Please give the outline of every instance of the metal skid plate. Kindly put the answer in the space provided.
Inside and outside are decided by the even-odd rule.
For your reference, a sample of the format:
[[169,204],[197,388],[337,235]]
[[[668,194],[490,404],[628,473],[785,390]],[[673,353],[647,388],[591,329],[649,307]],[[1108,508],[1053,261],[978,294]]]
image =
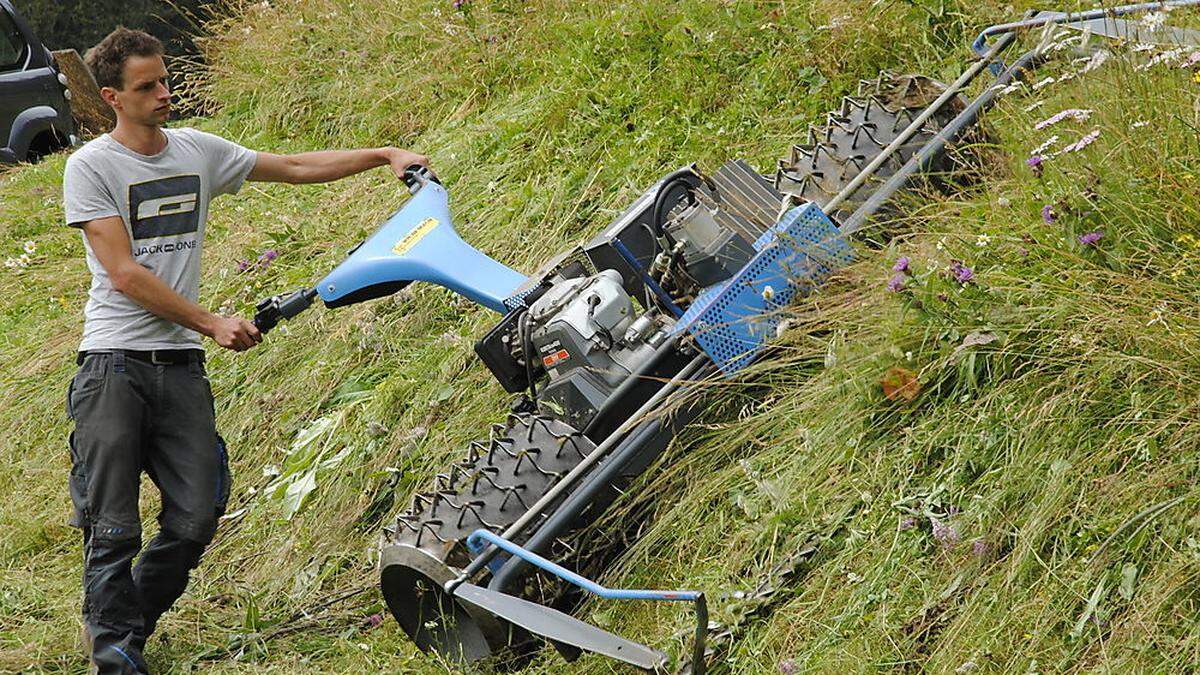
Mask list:
[[811,202],[788,211],[780,222],[773,226],[753,243],[756,254],[747,265],[730,279],[705,289],[675,325],[674,332],[690,332],[705,352],[727,376],[750,364],[768,341],[774,337],[780,318],[778,310],[786,307],[798,294],[805,295],[821,283],[834,271],[852,261],[852,250],[847,240],[833,223],[815,203]]

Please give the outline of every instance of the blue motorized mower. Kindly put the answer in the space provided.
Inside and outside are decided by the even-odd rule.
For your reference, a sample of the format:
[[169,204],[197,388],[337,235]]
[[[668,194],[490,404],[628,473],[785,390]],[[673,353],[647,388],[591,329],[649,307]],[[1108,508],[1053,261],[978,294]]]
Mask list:
[[[863,86],[766,177],[741,161],[730,161],[710,175],[687,165],[656,182],[603,231],[526,276],[467,245],[453,229],[448,192],[428,170],[413,166],[404,177],[413,197],[315,287],[261,301],[255,321],[264,332],[321,299],[330,309],[385,296],[416,280],[439,284],[498,314],[500,320],[475,344],[475,352],[505,390],[520,396],[504,423],[495,425],[488,440],[472,443],[462,461],[450,467],[387,528],[381,556],[381,589],[391,612],[419,648],[465,664],[515,654],[517,663],[545,638],[569,659],[590,650],[651,671],[666,667],[666,655],[568,616],[579,595],[562,592],[560,581],[607,598],[672,600],[693,603],[698,623],[689,672],[700,672],[718,656],[704,649],[710,631],[703,593],[607,590],[552,561],[563,558],[562,542],[594,521],[702,409],[689,393],[707,378],[733,375],[763,354],[776,333],[781,312],[796,296],[810,292],[852,259],[851,235],[916,175],[953,171],[946,146],[962,140],[1001,88],[1038,61],[1036,49],[1007,66],[997,58],[1021,29],[1055,23],[1082,25],[1104,36],[1122,28],[1115,15],[1160,6],[1154,3],[1078,14],[1042,13],[986,30],[974,46],[980,58],[949,87],[919,76],[884,76]],[[997,79],[974,101],[963,100],[961,89],[987,68]]]

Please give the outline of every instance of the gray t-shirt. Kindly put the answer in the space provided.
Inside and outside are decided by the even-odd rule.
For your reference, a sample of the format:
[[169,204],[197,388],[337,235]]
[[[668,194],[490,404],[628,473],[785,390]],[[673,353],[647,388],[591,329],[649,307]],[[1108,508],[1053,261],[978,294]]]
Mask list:
[[[188,128],[166,129],[167,145],[160,153],[148,157],[125,147],[106,134],[91,141],[68,158],[63,182],[66,223],[77,228],[92,220],[120,215],[130,236],[133,258],[182,296],[195,302],[199,294],[200,262],[209,202],[215,196],[236,192],[255,165],[257,153],[214,135]],[[80,350],[109,349],[172,349],[200,347],[201,335],[155,315],[112,287],[107,273],[84,236],[84,241],[92,282],[85,310],[85,324]]]

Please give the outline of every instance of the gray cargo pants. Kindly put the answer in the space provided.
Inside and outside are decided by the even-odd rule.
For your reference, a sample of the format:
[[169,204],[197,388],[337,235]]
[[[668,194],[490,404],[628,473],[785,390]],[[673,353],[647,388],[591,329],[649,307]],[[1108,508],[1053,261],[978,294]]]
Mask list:
[[[202,350],[175,355],[177,363],[163,364],[136,357],[137,353],[119,351],[83,354],[67,395],[67,412],[76,424],[70,438],[72,465],[68,484],[75,511],[71,524],[84,530],[83,619],[92,642],[92,658],[100,673],[147,673],[141,650],[160,617],[183,593],[190,573],[213,536],[229,494],[230,483],[225,445],[216,433],[212,394],[204,367]],[[161,493],[160,531],[143,551],[138,499],[141,472],[145,471]]]

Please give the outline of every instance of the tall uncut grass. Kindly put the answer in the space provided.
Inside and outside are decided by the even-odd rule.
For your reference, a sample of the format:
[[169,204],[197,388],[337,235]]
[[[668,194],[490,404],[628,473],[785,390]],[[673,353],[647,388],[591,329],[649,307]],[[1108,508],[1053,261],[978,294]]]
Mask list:
[[[1197,80],[1189,49],[1146,68],[1158,52],[1111,45],[1112,58],[1086,73],[1075,47],[1052,35],[1048,62],[989,113],[973,179],[944,192],[910,193],[872,235],[885,248],[860,247],[858,262],[796,308],[776,355],[735,378],[706,384],[710,410],[595,528],[612,532],[631,513],[645,518],[640,539],[602,577],[613,586],[705,588],[714,598],[714,619],[729,619],[723,595],[745,588],[813,535],[837,532],[781,596],[775,613],[750,624],[728,657],[729,672],[870,671],[1188,671],[1199,660],[1197,493],[1200,388]],[[188,95],[203,101],[209,116],[193,123],[257,149],[283,151],[395,143],[428,153],[451,192],[456,225],[467,241],[527,272],[608,222],[660,174],[694,160],[712,170],[727,158],[745,158],[764,171],[862,79],[885,69],[954,79],[974,32],[1025,8],[920,0],[901,3],[515,0],[393,3],[376,0],[233,2],[207,42],[210,67],[191,76]],[[147,648],[152,665],[166,672],[443,672],[449,667],[415,651],[380,604],[374,558],[381,526],[507,409],[507,398],[473,356],[471,345],[495,318],[435,287],[416,287],[392,298],[332,311],[315,308],[243,356],[209,351],[220,429],[231,445],[236,480],[231,509],[189,590]],[[0,258],[15,259],[0,275],[0,538],[0,671],[83,672],[87,665],[78,641],[80,537],[68,526],[65,395],[88,281],[79,234],[61,225],[61,157],[0,174]],[[213,204],[202,297],[207,305],[247,315],[260,297],[313,283],[404,200],[404,186],[382,169],[329,186],[252,185]],[[674,606],[595,604],[582,614],[602,626],[683,655],[691,616]],[[612,672],[612,664],[591,656],[568,666],[549,649],[526,672]],[[147,481],[142,504],[149,536],[158,499]],[[1070,108],[1089,110],[1037,130],[1036,124]],[[1038,168],[1025,160],[1054,134]],[[1099,136],[1078,151],[1060,152],[1095,130]],[[910,259],[908,274],[891,271],[900,256]],[[883,384],[914,382],[887,397]],[[34,242],[27,266],[15,261]]]

